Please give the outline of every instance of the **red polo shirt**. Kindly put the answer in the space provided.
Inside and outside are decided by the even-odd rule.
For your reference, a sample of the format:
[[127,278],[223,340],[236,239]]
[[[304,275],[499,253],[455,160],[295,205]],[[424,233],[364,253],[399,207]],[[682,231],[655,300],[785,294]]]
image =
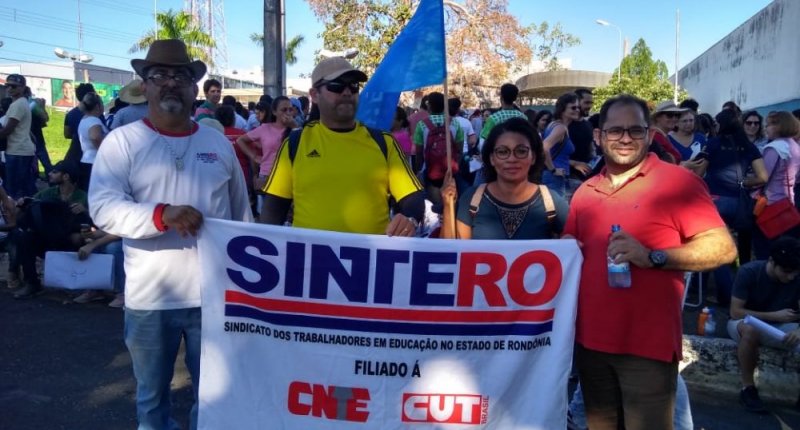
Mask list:
[[661,161],[653,154],[649,154],[640,171],[619,188],[613,189],[605,175],[605,171],[585,182],[573,196],[564,234],[570,234],[583,243],[582,251],[584,256],[579,294],[577,325],[577,342],[588,349],[617,354],[629,354],[667,362],[678,360],[682,357],[682,333],[681,306],[683,291],[683,272],[657,269],[642,269],[631,265],[632,287],[626,289],[609,287],[607,280],[607,247],[612,224],[618,224],[646,247],[652,249],[667,249],[679,247],[695,235],[724,225],[701,178],[681,167]]

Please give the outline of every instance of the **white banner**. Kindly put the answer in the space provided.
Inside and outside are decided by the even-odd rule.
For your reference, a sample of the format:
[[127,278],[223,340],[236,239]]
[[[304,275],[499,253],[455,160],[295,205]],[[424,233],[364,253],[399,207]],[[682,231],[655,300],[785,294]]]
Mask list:
[[206,220],[198,244],[203,272],[202,342],[199,423],[200,429],[485,429],[557,429],[566,427],[567,389],[573,348],[578,284],[582,257],[574,240],[500,241],[413,239],[339,233],[213,220]]

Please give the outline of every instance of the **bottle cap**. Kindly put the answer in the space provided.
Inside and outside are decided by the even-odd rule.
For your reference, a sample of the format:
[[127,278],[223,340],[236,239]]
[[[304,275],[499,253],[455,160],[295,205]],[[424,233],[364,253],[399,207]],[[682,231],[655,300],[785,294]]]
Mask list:
[[615,224],[611,226],[611,229],[612,233],[615,232],[617,232],[621,230],[621,228],[619,224]]

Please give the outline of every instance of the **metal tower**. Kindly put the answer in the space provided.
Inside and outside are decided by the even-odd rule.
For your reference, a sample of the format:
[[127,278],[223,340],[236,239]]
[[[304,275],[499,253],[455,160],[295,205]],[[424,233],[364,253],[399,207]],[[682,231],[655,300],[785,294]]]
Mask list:
[[226,29],[224,13],[224,0],[184,0],[184,9],[192,15],[195,21],[203,31],[207,32],[216,43],[216,48],[209,48],[209,56],[214,61],[213,72],[219,72],[228,68],[228,55]]

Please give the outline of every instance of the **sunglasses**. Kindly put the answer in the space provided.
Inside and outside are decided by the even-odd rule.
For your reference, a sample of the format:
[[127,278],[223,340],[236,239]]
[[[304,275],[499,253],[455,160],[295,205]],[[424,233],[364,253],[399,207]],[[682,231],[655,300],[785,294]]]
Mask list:
[[761,124],[759,121],[745,121],[745,125],[750,126],[757,126]]
[[679,113],[668,112],[664,114],[669,118],[678,118],[683,114]]
[[503,160],[508,159],[513,152],[515,158],[520,159],[527,158],[530,152],[530,147],[526,146],[518,146],[513,149],[513,151],[505,147],[498,147],[494,149],[493,153],[498,159]]
[[358,94],[360,90],[360,84],[356,82],[326,81],[317,86],[320,87],[325,87],[329,91],[334,93],[339,94],[343,93],[345,89],[350,89],[352,94]]
[[194,78],[188,74],[180,73],[172,75],[163,73],[155,73],[145,78],[158,86],[163,86],[167,84],[170,80],[174,81],[176,86],[181,87],[188,87],[194,83]]
[[610,127],[602,131],[606,136],[607,141],[617,141],[621,140],[626,132],[627,132],[631,139],[642,139],[646,137],[648,132],[648,127],[640,126],[633,126],[628,128],[618,127]]

